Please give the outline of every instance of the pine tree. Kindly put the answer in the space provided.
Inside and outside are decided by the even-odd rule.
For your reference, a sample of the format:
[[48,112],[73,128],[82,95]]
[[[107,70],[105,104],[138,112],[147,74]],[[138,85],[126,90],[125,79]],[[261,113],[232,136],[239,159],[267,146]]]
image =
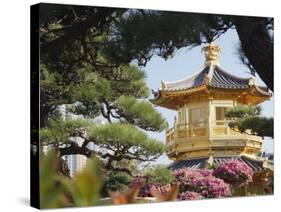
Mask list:
[[226,117],[230,119],[229,127],[235,130],[237,130],[243,133],[248,133],[260,136],[265,137],[265,136],[273,138],[274,134],[273,133],[273,118],[269,118],[261,116],[261,108],[258,106],[236,106],[236,107],[229,109],[226,113]]
[[[124,11],[123,10],[95,8],[90,7],[84,8],[74,8],[66,6],[42,5],[43,14],[40,20],[41,44],[40,83],[40,114],[41,118],[40,141],[42,146],[51,146],[57,150],[59,157],[72,154],[80,154],[89,157],[96,155],[104,162],[103,166],[106,170],[126,172],[131,175],[131,171],[128,167],[120,166],[124,160],[131,161],[154,161],[166,150],[164,144],[154,139],[149,138],[144,131],[156,131],[161,132],[166,126],[165,119],[153,107],[147,100],[149,94],[149,90],[145,83],[145,73],[136,66],[126,63],[116,63],[107,57],[103,48],[105,42],[109,40],[111,35],[107,30],[111,27],[108,17],[115,18]],[[82,145],[78,145],[72,137],[80,137],[83,141]],[[62,105],[66,108],[67,117],[62,116]],[[107,120],[105,124],[97,124],[97,119]],[[50,15],[44,16],[44,12],[49,10],[53,11]],[[80,30],[74,32],[67,29],[76,27]],[[90,149],[90,144],[94,144],[98,148]],[[85,17],[93,21],[85,23]]]

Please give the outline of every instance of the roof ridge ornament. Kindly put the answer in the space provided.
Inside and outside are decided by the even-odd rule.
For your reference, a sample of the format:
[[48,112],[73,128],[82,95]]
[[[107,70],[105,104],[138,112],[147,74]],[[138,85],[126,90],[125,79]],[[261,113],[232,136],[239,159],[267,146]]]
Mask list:
[[217,45],[212,42],[210,43],[209,43],[201,49],[204,51],[205,57],[205,62],[214,61],[218,61],[218,57],[219,53],[221,50],[218,45]]
[[253,77],[249,78],[248,85],[250,86],[254,86],[255,84],[255,77],[251,76]]
[[163,80],[161,80],[161,88],[162,90],[166,90],[167,88],[167,82]]
[[212,60],[209,65],[209,68],[208,75],[207,75],[209,80],[208,84],[211,83],[212,79],[213,79],[214,71],[215,67],[213,66],[216,64],[213,64]]

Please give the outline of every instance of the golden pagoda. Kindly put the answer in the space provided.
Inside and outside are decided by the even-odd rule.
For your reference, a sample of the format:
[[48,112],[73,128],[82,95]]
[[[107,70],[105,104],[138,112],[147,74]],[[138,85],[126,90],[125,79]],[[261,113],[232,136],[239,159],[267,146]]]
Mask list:
[[272,94],[267,87],[256,85],[254,78],[242,78],[231,74],[224,70],[219,63],[218,58],[220,48],[213,43],[210,43],[203,48],[205,55],[205,62],[203,68],[192,75],[180,80],[172,82],[161,81],[161,88],[156,92],[154,92],[154,98],[150,101],[155,105],[177,111],[178,115],[176,116],[172,127],[166,130],[166,143],[168,147],[167,154],[170,159],[175,161],[170,166],[171,169],[187,168],[192,169],[204,168],[215,165],[221,162],[235,158],[249,165],[254,170],[254,180],[252,184],[247,187],[247,194],[259,194],[263,193],[266,183],[273,172],[273,164],[267,159],[255,156],[261,151],[262,143],[262,138],[258,136],[245,133],[241,133],[228,127],[229,122],[225,117],[225,113],[227,109],[238,105],[256,105],[270,99]]

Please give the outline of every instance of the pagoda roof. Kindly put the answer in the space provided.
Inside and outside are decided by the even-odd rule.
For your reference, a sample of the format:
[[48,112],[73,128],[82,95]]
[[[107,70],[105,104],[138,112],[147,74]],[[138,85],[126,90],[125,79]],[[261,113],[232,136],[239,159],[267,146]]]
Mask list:
[[218,65],[214,65],[208,64],[210,65],[205,66],[202,70],[182,80],[180,80],[172,82],[166,82],[162,81],[162,86],[163,84],[162,90],[169,91],[173,91],[186,90],[198,87],[202,85],[207,85],[211,87],[217,88],[238,89],[248,88],[250,86],[248,82],[252,80],[252,78],[243,78],[235,76],[229,73],[224,70]]
[[225,99],[236,99],[238,103],[249,104],[258,104],[268,99],[272,96],[272,92],[265,86],[256,85],[254,77],[243,78],[243,77],[233,75],[222,68],[218,61],[218,52],[220,51],[219,47],[211,43],[204,48],[206,60],[202,69],[192,75],[180,80],[169,82],[161,81],[161,87],[156,91],[152,91],[154,95],[154,98],[150,100],[153,104],[172,109],[176,109],[190,101],[201,101],[204,99],[212,98]]
[[[213,157],[212,165],[217,166],[218,164],[232,160],[237,160],[246,164],[254,171],[257,172],[257,171],[261,171],[268,168],[268,167],[264,165],[265,158],[261,158],[257,159],[245,156],[246,155],[243,155],[239,156],[232,156],[226,157],[228,156],[222,157]],[[210,159],[207,157],[203,158],[195,159],[182,160],[179,160],[172,163],[168,166],[169,169],[174,170],[185,168],[191,170],[202,169],[206,168],[206,165]]]

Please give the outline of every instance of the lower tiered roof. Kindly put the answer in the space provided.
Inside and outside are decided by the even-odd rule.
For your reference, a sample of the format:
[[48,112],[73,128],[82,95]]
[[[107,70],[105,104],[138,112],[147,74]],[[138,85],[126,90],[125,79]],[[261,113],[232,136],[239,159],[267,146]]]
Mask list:
[[[273,171],[273,165],[271,161],[268,161],[267,165],[265,166],[263,161],[267,159],[256,159],[248,157],[244,155],[241,156],[235,156],[225,157],[227,156],[221,157],[213,157],[211,166],[212,165],[216,166],[220,163],[225,162],[231,160],[238,160],[246,164],[255,172],[262,171],[266,169],[272,169]],[[192,170],[199,169],[207,168],[207,166],[211,164],[209,164],[210,158],[206,157],[205,158],[195,159],[183,160],[179,160],[174,162],[167,167],[172,170],[173,170],[185,168]]]

